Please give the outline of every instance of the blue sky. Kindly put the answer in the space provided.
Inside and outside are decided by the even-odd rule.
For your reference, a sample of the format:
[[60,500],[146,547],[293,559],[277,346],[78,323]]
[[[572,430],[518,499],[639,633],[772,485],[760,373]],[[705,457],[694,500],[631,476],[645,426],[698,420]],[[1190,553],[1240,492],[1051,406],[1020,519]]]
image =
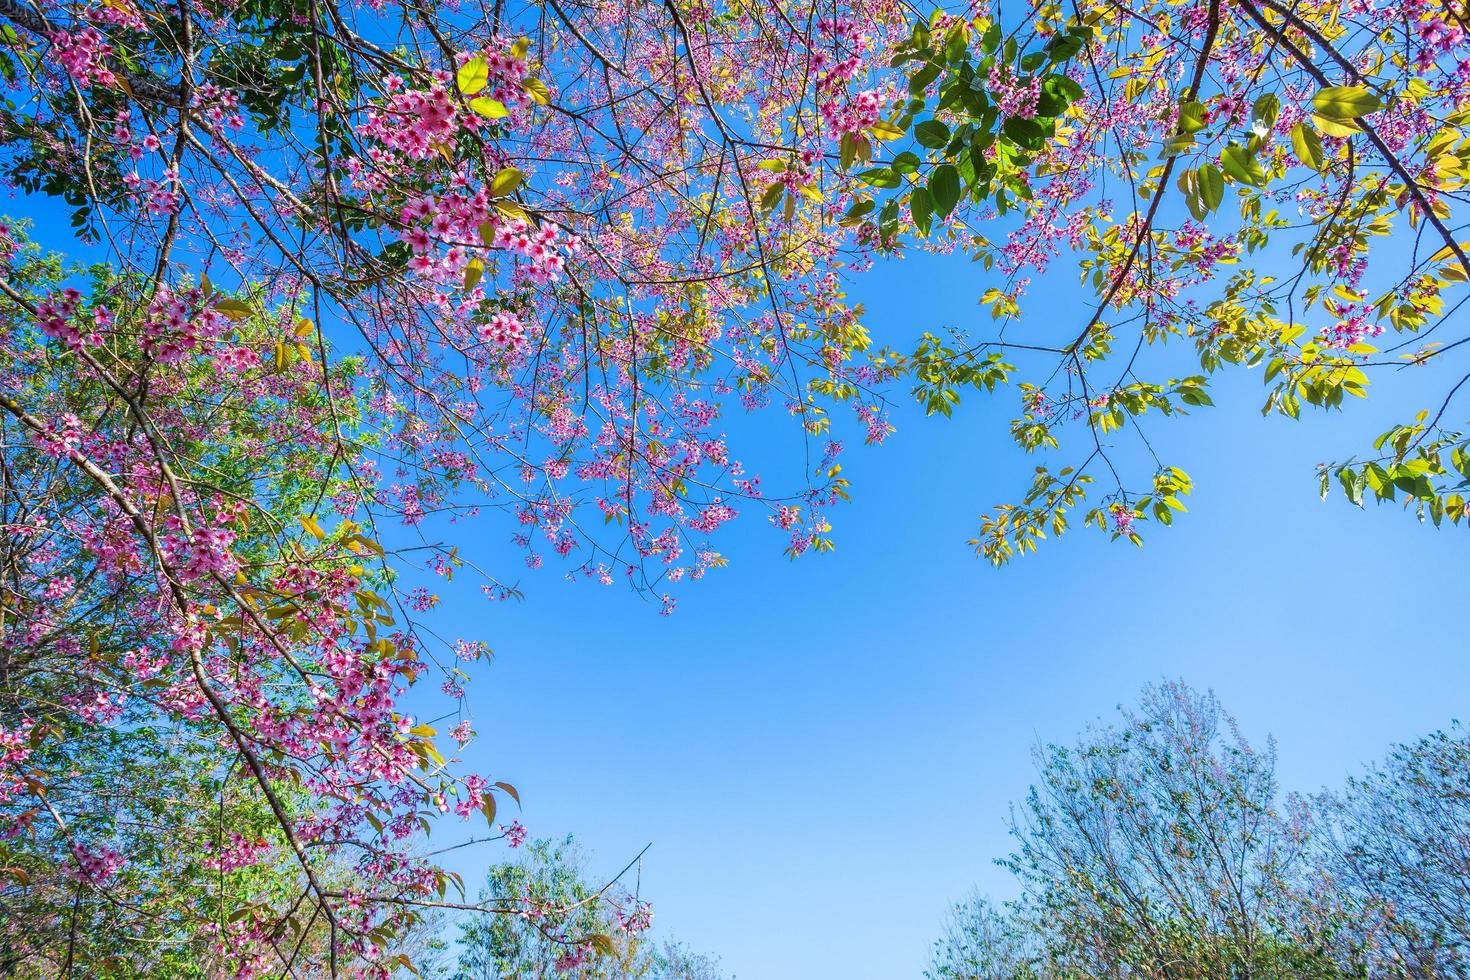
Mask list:
[[[672,618],[623,589],[563,584],[553,568],[524,578],[525,603],[452,606],[446,630],[485,637],[497,654],[470,694],[480,738],[467,758],[519,786],[533,835],[577,834],[595,874],[612,874],[650,841],[641,876],[661,933],[722,957],[726,969],[746,980],[918,977],[950,903],[975,889],[1008,898],[1014,886],[992,860],[1008,852],[1007,813],[1032,780],[1031,750],[1039,741],[1062,740],[1164,676],[1215,690],[1254,741],[1277,737],[1282,786],[1307,792],[1334,785],[1394,742],[1443,726],[1463,711],[1470,683],[1462,626],[1464,530],[1424,528],[1393,506],[1363,510],[1317,497],[1313,463],[1360,452],[1381,429],[1443,396],[1442,375],[1399,375],[1345,415],[1262,420],[1260,375],[1238,373],[1215,395],[1218,407],[1150,430],[1154,447],[1197,479],[1189,512],[1170,531],[1149,527],[1145,549],[1081,531],[997,572],[964,545],[988,504],[1016,496],[1034,464],[1008,445],[1012,395],[970,399],[951,421],[900,410],[897,434],[882,448],[851,447],[845,457],[855,502],[837,513],[837,552],[788,562],[779,535],[757,518],[726,528],[719,545],[733,565],[685,591]],[[905,345],[924,328],[978,322],[979,269],[956,261],[921,257],[865,276],[855,290],[879,339]],[[1063,297],[1033,305],[1033,324],[1073,322]],[[474,532],[493,553],[506,532],[490,520]],[[1189,373],[1189,352],[1180,347],[1178,374]]]

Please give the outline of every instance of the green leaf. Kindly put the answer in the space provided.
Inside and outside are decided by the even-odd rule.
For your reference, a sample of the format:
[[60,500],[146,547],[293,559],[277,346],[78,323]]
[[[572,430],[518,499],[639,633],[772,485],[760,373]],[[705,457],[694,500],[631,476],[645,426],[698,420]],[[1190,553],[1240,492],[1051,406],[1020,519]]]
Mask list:
[[1180,109],[1178,127],[1179,133],[1190,134],[1197,132],[1205,127],[1204,114],[1204,107],[1201,103],[1194,101],[1183,103]]
[[1197,176],[1200,200],[1206,214],[1213,212],[1219,208],[1223,201],[1224,189],[1224,181],[1220,170],[1211,164],[1205,164],[1198,169]]
[[1324,89],[1313,97],[1313,106],[1318,114],[1330,120],[1352,120],[1379,111],[1384,107],[1382,101],[1363,86],[1337,86]]
[[1060,62],[1069,60],[1078,54],[1082,49],[1086,40],[1078,34],[1069,33],[1055,36],[1046,46],[1046,53],[1053,62]]
[[921,146],[932,149],[940,149],[947,145],[951,137],[950,130],[946,124],[937,120],[928,120],[914,127],[914,137]]
[[923,92],[941,73],[941,66],[934,64],[925,64],[910,79],[908,88],[910,93],[917,96]]
[[947,217],[958,203],[961,191],[959,173],[953,165],[945,164],[936,168],[928,183],[928,190],[933,199],[934,210],[941,217]]
[[769,212],[779,203],[786,190],[786,185],[778,181],[768,186],[764,192],[760,204],[761,212]]
[[1257,98],[1252,109],[1253,129],[1257,135],[1264,136],[1272,129],[1279,115],[1280,107],[1280,100],[1274,93],[1266,92]]
[[906,174],[917,172],[920,162],[919,158],[912,152],[905,151],[895,156],[889,165],[895,173]]
[[1203,220],[1206,215],[1199,193],[1198,172],[1191,170],[1181,172],[1177,181],[1177,186],[1181,192],[1185,194],[1187,204],[1191,214],[1196,220]]
[[932,223],[933,205],[933,199],[928,188],[920,187],[913,191],[910,200],[910,207],[915,226],[924,235],[928,235]]
[[877,167],[857,174],[858,178],[871,186],[883,188],[895,188],[900,185],[900,177],[888,167]]
[[1236,144],[1232,144],[1222,151],[1221,166],[1226,174],[1238,182],[1258,187],[1265,186],[1266,176],[1258,160],[1244,148]]
[[1294,152],[1300,161],[1320,173],[1325,169],[1325,162],[1321,140],[1317,133],[1303,122],[1298,122],[1293,128],[1291,134]]

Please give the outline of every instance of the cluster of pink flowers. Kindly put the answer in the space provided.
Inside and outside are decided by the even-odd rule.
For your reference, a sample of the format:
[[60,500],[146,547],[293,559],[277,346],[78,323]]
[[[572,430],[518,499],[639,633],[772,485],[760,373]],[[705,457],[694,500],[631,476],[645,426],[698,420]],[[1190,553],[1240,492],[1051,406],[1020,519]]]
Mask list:
[[651,927],[653,916],[651,904],[645,901],[635,901],[630,909],[618,909],[616,913],[616,921],[620,930],[629,934],[635,934],[646,930]]
[[161,179],[142,176],[133,172],[123,176],[123,180],[133,198],[150,214],[156,216],[167,216],[177,213],[182,206],[183,197],[179,189],[179,178],[177,172],[165,171]]
[[229,871],[258,864],[272,849],[272,845],[263,838],[249,839],[231,830],[216,853],[213,844],[208,845],[211,854],[203,861],[204,866],[214,870]]
[[588,959],[592,952],[590,944],[580,943],[573,946],[556,958],[553,964],[554,969],[560,972],[566,973],[581,967]]
[[1109,515],[1111,519],[1113,531],[1117,534],[1126,536],[1132,534],[1136,518],[1135,512],[1124,503],[1115,503],[1109,507]]
[[1415,54],[1416,64],[1420,71],[1428,71],[1441,56],[1461,46],[1465,41],[1466,33],[1461,24],[1449,21],[1439,16],[1432,16],[1417,23],[1416,28],[1420,44]]
[[72,593],[75,588],[75,579],[69,575],[60,575],[51,579],[47,584],[42,594],[45,599],[54,601],[64,598]]
[[559,279],[566,265],[567,257],[580,251],[583,245],[579,236],[571,235],[562,239],[556,226],[545,223],[533,230],[524,219],[516,219],[501,224],[496,228],[492,242],[493,247],[506,250],[528,259],[530,264],[527,276],[534,283],[550,283]]
[[235,90],[222,87],[213,82],[204,82],[193,90],[191,101],[192,108],[202,111],[208,122],[236,131],[243,129],[245,124],[239,110],[239,95]]
[[482,339],[504,347],[516,347],[524,341],[526,334],[522,321],[514,313],[498,312],[486,323],[477,328]]
[[238,565],[230,550],[235,540],[235,533],[228,525],[234,516],[225,511],[216,518],[216,523],[196,526],[186,538],[177,517],[172,515],[166,522],[167,531],[160,539],[161,550],[168,559],[177,562],[181,577],[186,581],[193,581],[217,575],[232,576]]
[[1341,319],[1333,326],[1320,328],[1319,335],[1323,340],[1324,344],[1330,348],[1346,351],[1357,345],[1382,335],[1385,331],[1384,327],[1369,322],[1366,312],[1358,311],[1354,308],[1349,308],[1342,311]]
[[455,134],[459,110],[449,92],[442,87],[428,90],[408,90],[391,95],[380,108],[370,111],[364,131],[397,154],[412,160],[425,160],[438,152],[439,147],[449,143]]
[[106,41],[101,33],[92,27],[82,27],[72,31],[56,31],[51,34],[52,49],[57,59],[76,83],[84,87],[93,85],[112,86],[116,84],[116,77],[106,63],[112,52],[112,47]]
[[95,886],[104,885],[118,874],[125,862],[117,850],[109,845],[98,845],[93,848],[80,843],[74,843],[72,849],[72,853],[77,865],[77,874],[83,880]]
[[527,829],[516,819],[510,825],[501,825],[500,829],[505,838],[509,847],[516,848],[522,846],[527,836]]
[[867,89],[854,94],[848,99],[822,102],[821,113],[828,130],[837,136],[852,133],[859,133],[879,122],[882,103],[879,92],[875,89]]
[[[196,288],[180,295],[162,287],[151,303],[143,329],[143,347],[146,352],[160,362],[167,364],[180,362],[188,355],[201,349],[202,345],[218,340],[228,328],[227,318],[216,310],[202,305],[203,293]],[[223,366],[234,370],[242,361],[240,355],[226,350]]]
[[[81,292],[69,287],[57,295],[37,305],[37,322],[44,335],[60,341],[70,349],[79,349],[85,346],[95,346],[100,343],[100,337],[93,325],[88,325],[85,333],[82,326],[75,322],[82,298]],[[102,321],[109,316],[105,307],[100,307],[98,317]]]
[[80,450],[87,429],[75,414],[65,413],[58,418],[59,426],[50,426],[46,432],[35,436],[36,443],[49,455],[55,458],[71,457]]
[[[27,784],[21,773],[21,767],[32,755],[32,738],[37,724],[31,718],[22,718],[17,728],[9,729],[0,727],[0,806],[7,804],[18,796]],[[0,840],[8,839],[22,830],[19,822],[7,816],[0,816]]]
[[1020,79],[997,64],[989,73],[988,82],[993,96],[997,101],[997,110],[1002,117],[1034,118],[1037,112],[1041,91],[1039,77],[1033,76]]

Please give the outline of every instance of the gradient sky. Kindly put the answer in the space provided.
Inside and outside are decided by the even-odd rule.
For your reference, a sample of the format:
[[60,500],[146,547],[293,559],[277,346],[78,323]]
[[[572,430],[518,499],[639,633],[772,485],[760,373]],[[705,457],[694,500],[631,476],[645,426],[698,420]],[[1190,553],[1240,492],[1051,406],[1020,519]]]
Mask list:
[[[675,615],[622,588],[563,583],[558,563],[520,577],[527,601],[486,605],[464,581],[441,590],[451,601],[432,624],[444,635],[485,638],[496,652],[469,692],[478,739],[466,756],[473,769],[516,783],[525,801],[521,818],[535,836],[577,835],[594,876],[612,875],[650,842],[640,875],[659,933],[715,955],[741,980],[884,980],[919,976],[950,904],[976,888],[999,898],[1013,895],[1011,879],[991,862],[1008,851],[1007,814],[1032,781],[1031,749],[1040,741],[1066,739],[1165,676],[1215,690],[1253,740],[1278,739],[1282,786],[1307,792],[1334,785],[1390,745],[1450,723],[1470,692],[1465,636],[1464,530],[1423,528],[1393,506],[1360,512],[1340,499],[1319,502],[1312,464],[1361,451],[1380,430],[1443,397],[1444,373],[1401,374],[1344,415],[1262,420],[1260,375],[1236,373],[1216,395],[1217,408],[1149,429],[1155,448],[1198,482],[1189,510],[1170,531],[1147,525],[1143,550],[1082,530],[1003,570],[994,570],[965,546],[985,508],[1023,492],[1032,464],[1009,443],[1014,394],[968,398],[952,420],[928,419],[898,398],[897,432],[883,448],[864,448],[853,434],[844,461],[855,502],[835,512],[836,553],[787,561],[783,536],[754,513],[721,531],[717,545],[733,564],[682,591]],[[853,288],[879,341],[909,350],[920,331],[989,321],[973,302],[987,285],[979,268],[960,260],[919,257],[862,276]],[[763,474],[791,473],[803,460],[791,426],[735,420],[738,454]],[[519,563],[506,521],[492,515],[462,527],[461,550],[514,581]],[[1065,335],[1078,320],[1072,294],[1046,284],[1028,304],[1030,337]],[[39,205],[39,239],[76,253],[58,211]],[[455,852],[452,866],[474,882],[503,849]],[[1180,344],[1174,374],[1190,373],[1190,352]],[[462,827],[435,832],[436,847],[455,840]]]
[[[899,431],[880,449],[851,444],[844,458],[855,502],[836,513],[837,552],[788,562],[780,535],[755,515],[720,532],[732,566],[683,591],[674,616],[622,589],[563,584],[549,568],[522,578],[525,603],[458,606],[451,631],[486,637],[497,655],[471,696],[479,732],[468,761],[518,784],[532,835],[576,834],[595,874],[611,875],[650,841],[641,876],[661,933],[713,954],[743,980],[917,978],[950,904],[975,889],[1003,898],[1014,894],[1009,876],[991,862],[1008,851],[1007,812],[1032,781],[1031,749],[1041,740],[1066,740],[1153,681],[1172,676],[1217,693],[1254,742],[1277,738],[1282,786],[1306,792],[1334,785],[1391,744],[1445,725],[1464,711],[1470,680],[1462,622],[1464,529],[1434,531],[1393,506],[1360,511],[1340,499],[1319,501],[1312,464],[1362,451],[1379,431],[1443,397],[1443,376],[1402,374],[1344,415],[1262,420],[1260,375],[1239,373],[1216,394],[1217,408],[1148,430],[1157,451],[1195,476],[1198,489],[1171,531],[1149,526],[1143,550],[1083,530],[997,572],[964,545],[988,505],[1018,496],[1033,465],[1008,442],[1014,395],[970,399],[950,421],[904,407],[893,417]],[[922,256],[862,277],[856,287],[878,339],[908,346],[923,328],[980,324],[973,299],[984,289],[978,266]],[[1030,310],[1039,336],[1077,321],[1068,297],[1038,289]],[[800,454],[768,434],[763,459]],[[508,531],[487,522],[481,529],[492,552]],[[1190,373],[1190,352],[1181,344],[1174,373]]]

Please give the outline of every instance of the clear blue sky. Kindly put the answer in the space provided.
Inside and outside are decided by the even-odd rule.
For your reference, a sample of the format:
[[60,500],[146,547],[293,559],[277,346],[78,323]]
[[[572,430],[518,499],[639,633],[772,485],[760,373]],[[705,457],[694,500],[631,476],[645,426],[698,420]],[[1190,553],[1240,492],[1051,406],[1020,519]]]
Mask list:
[[[1035,743],[1066,738],[1163,676],[1214,689],[1255,741],[1277,736],[1283,787],[1311,792],[1332,785],[1389,746],[1464,716],[1470,679],[1463,628],[1465,530],[1423,528],[1393,506],[1361,512],[1341,500],[1319,501],[1311,464],[1359,452],[1379,430],[1443,396],[1443,376],[1400,377],[1344,416],[1262,420],[1258,372],[1217,393],[1218,408],[1150,430],[1156,449],[1197,478],[1190,513],[1168,531],[1151,528],[1144,550],[1080,532],[998,572],[965,547],[981,510],[1023,488],[1032,464],[1008,444],[1013,396],[972,400],[949,422],[905,409],[887,446],[847,452],[855,502],[837,514],[838,551],[789,563],[780,537],[758,517],[721,532],[731,567],[684,591],[674,617],[621,589],[564,584],[553,567],[520,579],[529,596],[521,605],[461,605],[446,630],[484,636],[497,654],[471,695],[481,737],[469,759],[522,789],[525,822],[534,835],[577,834],[598,873],[612,874],[650,841],[641,879],[661,932],[715,954],[742,980],[917,978],[949,904],[974,888],[1007,898],[1013,885],[992,860],[1008,851],[1007,809],[1029,786]],[[868,275],[855,290],[879,339],[907,345],[923,328],[979,322],[980,269],[968,263],[922,257]],[[476,532],[493,553],[508,532],[488,520]],[[1076,313],[1035,301],[1035,324]]]
[[[733,565],[682,591],[675,616],[619,587],[565,584],[558,563],[520,577],[525,603],[485,604],[467,582],[434,625],[443,635],[485,638],[497,654],[469,692],[479,738],[467,756],[472,766],[520,787],[524,822],[537,837],[575,833],[595,874],[613,874],[650,841],[641,876],[659,933],[715,955],[741,980],[885,980],[919,976],[948,906],[974,888],[1007,898],[1013,885],[991,860],[1008,852],[1007,809],[1030,785],[1034,744],[1067,738],[1163,676],[1214,689],[1253,739],[1278,738],[1282,785],[1307,792],[1332,785],[1390,745],[1464,717],[1470,678],[1465,639],[1464,530],[1423,528],[1393,507],[1360,512],[1339,499],[1318,501],[1311,464],[1360,451],[1379,430],[1443,396],[1444,374],[1403,375],[1343,416],[1261,420],[1259,374],[1237,375],[1207,411],[1150,430],[1156,449],[1196,477],[1190,513],[1168,532],[1151,527],[1143,550],[1082,531],[998,572],[965,547],[982,510],[1024,488],[1031,465],[1005,433],[1015,397],[970,398],[952,420],[928,419],[905,405],[888,445],[868,450],[852,437],[844,459],[855,502],[836,513],[837,552],[788,562],[781,536],[756,515],[722,530],[718,545]],[[854,289],[879,340],[904,348],[925,328],[981,324],[982,272],[968,262],[920,256],[864,276]],[[520,565],[502,518],[466,523],[461,548],[512,579]],[[800,464],[799,445],[782,426],[778,441],[740,454],[765,474]],[[1077,308],[1047,285],[1028,306],[1035,328],[1075,322]],[[456,852],[456,867],[471,880],[506,851]],[[46,245],[77,252],[59,220],[37,233]],[[446,825],[433,843],[450,843],[464,828]]]

